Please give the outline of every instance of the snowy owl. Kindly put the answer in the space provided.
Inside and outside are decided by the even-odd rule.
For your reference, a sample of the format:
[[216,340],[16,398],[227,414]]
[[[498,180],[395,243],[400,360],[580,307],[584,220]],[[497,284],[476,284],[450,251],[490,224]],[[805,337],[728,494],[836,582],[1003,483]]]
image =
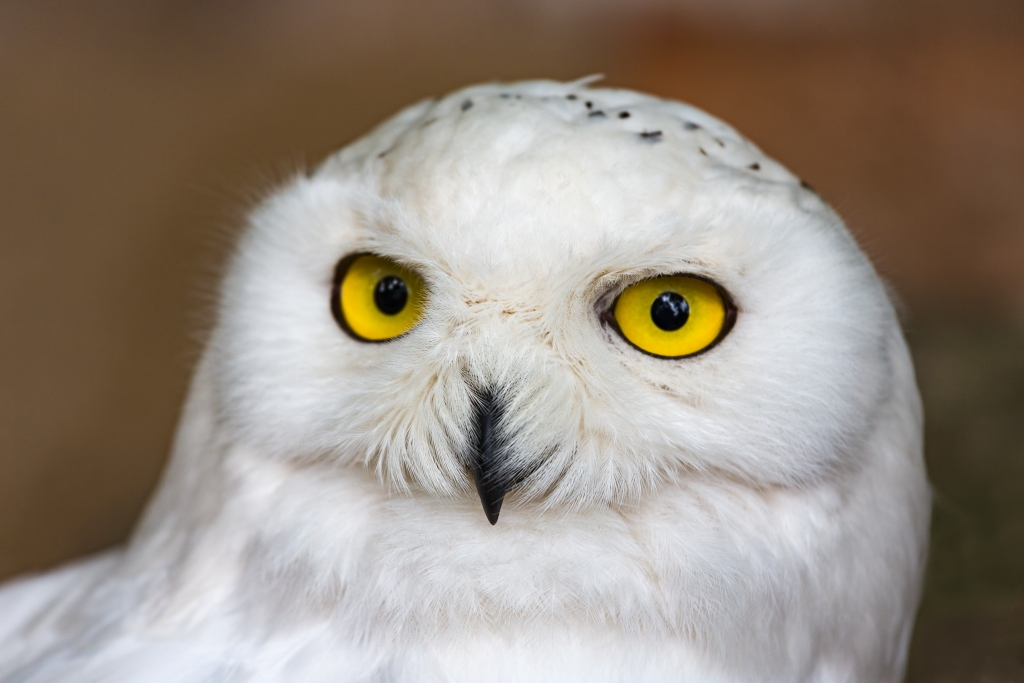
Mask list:
[[903,674],[925,558],[930,499],[922,457],[922,414],[911,361],[886,289],[836,214],[807,186],[731,128],[694,107],[625,90],[594,88],[586,81],[481,85],[412,106],[276,192],[254,211],[226,270],[208,343],[197,367],[164,480],[127,546],[46,574],[13,581],[0,592],[0,680],[11,682],[468,682],[896,682]]

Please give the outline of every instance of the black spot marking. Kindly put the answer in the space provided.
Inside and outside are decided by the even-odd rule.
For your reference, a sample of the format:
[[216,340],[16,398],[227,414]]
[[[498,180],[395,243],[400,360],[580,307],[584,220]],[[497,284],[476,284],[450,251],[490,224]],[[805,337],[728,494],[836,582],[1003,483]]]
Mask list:
[[568,94],[567,96],[566,94],[566,99],[571,100],[576,100],[577,98],[578,97],[574,94]]
[[725,146],[725,144],[721,139],[715,138],[715,140],[719,146],[724,148]]
[[592,101],[587,101],[586,100],[585,105],[587,109],[591,109],[593,105]]
[[512,97],[513,96],[509,93],[502,93],[498,96],[503,99],[508,99]]
[[601,110],[594,110],[589,113],[588,116],[589,117],[593,118],[598,117],[604,117],[607,115]]
[[660,142],[662,135],[662,131],[658,130],[656,131],[644,131],[639,134],[640,138],[647,141],[652,142]]
[[683,125],[685,130],[691,131],[699,129],[701,127],[697,124],[689,121],[685,121]]
[[626,111],[624,111],[619,113],[619,115],[618,115],[620,119],[626,119],[630,117],[630,112]]
[[702,148],[698,148],[700,153],[705,156],[708,156],[706,151],[701,147]]
[[759,163],[756,162],[749,164],[748,169],[755,171],[757,171],[761,168]]
[[467,99],[461,103],[461,111],[466,111],[469,109],[473,106],[473,102],[471,99]]
[[816,194],[818,194],[815,188],[804,180],[802,178],[800,181],[800,186],[805,189]]

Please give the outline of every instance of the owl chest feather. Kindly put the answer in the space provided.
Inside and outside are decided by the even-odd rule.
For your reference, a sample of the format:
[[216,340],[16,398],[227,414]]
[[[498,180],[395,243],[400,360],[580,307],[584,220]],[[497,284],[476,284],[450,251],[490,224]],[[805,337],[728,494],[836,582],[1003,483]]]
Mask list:
[[195,548],[208,544],[220,547],[219,568],[191,569],[188,560],[179,565],[183,577],[217,574],[224,583],[224,594],[258,609],[343,618],[359,637],[376,637],[384,632],[403,638],[428,638],[440,628],[472,628],[498,631],[557,624],[615,629],[627,633],[682,637],[748,628],[752,618],[777,628],[793,618],[793,605],[815,600],[822,571],[835,572],[838,557],[858,551],[852,544],[860,513],[844,492],[825,484],[816,490],[761,491],[716,480],[696,480],[664,488],[649,502],[633,506],[608,505],[581,511],[546,509],[542,504],[517,502],[513,494],[497,526],[490,526],[472,495],[456,500],[385,491],[371,472],[345,467],[327,475],[317,469],[277,466],[253,471]]
[[[902,571],[906,581],[917,581],[911,557],[894,556],[885,531],[868,540],[858,532],[870,507],[860,494],[828,486],[796,492],[755,490],[719,481],[692,481],[661,491],[655,501],[631,507],[613,506],[574,512],[509,501],[498,525],[490,526],[472,496],[460,501],[385,492],[371,472],[343,468],[326,477],[315,469],[279,467],[252,473],[196,547],[203,562],[181,561],[174,591],[154,613],[153,630],[177,631],[182,623],[213,623],[230,613],[252,637],[280,643],[296,637],[365,662],[368,653],[395,680],[419,680],[424,670],[472,672],[495,662],[518,672],[561,666],[560,680],[572,680],[575,674],[648,671],[651,680],[671,680],[683,670],[702,680],[719,680],[713,663],[722,656],[738,667],[765,667],[792,672],[809,667],[842,638],[864,638],[867,649],[898,636],[909,610],[872,593],[877,577],[864,575],[864,554],[874,554],[876,575]],[[855,624],[840,627],[835,616],[846,612],[862,621],[870,636]],[[885,652],[871,655],[883,667]]]

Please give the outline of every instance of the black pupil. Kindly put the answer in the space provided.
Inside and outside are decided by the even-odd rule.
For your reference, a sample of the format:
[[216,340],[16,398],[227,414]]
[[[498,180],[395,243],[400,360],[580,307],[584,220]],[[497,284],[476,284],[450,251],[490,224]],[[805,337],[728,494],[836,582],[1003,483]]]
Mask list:
[[671,332],[679,329],[687,322],[689,315],[689,305],[682,296],[674,292],[662,292],[653,302],[651,308],[651,317],[656,326],[665,331]]
[[402,311],[406,305],[409,295],[407,286],[401,278],[393,275],[389,275],[381,279],[377,284],[374,290],[374,301],[378,309],[383,313],[389,315],[395,315]]

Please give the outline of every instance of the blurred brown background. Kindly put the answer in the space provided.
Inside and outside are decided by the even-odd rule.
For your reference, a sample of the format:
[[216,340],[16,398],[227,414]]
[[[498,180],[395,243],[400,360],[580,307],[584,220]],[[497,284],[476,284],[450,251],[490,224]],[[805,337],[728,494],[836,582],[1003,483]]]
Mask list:
[[0,1],[0,578],[45,567],[124,540],[158,477],[205,323],[209,295],[244,210],[273,182],[316,161],[404,105],[476,81],[606,74],[606,83],[687,100],[725,119],[819,189],[841,214],[902,297],[928,415],[928,461],[937,496],[932,561],[911,659],[910,681],[1024,681],[1024,4],[1017,0],[530,0],[227,1],[111,0],[87,3]]

